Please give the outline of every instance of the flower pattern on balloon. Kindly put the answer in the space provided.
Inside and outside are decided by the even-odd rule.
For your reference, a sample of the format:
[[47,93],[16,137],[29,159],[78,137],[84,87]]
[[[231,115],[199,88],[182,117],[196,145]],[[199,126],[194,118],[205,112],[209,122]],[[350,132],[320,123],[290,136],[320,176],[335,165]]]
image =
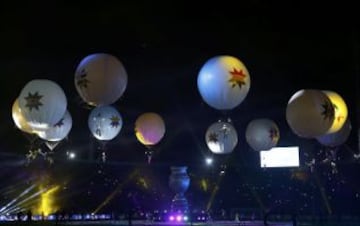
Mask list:
[[334,119],[335,111],[333,103],[329,100],[324,100],[326,101],[322,104],[323,110],[321,114],[324,116],[324,120],[329,119],[327,120],[332,120]]
[[63,126],[64,124],[63,120],[64,122],[64,118],[62,118],[59,122],[54,125],[54,127],[59,127],[59,128]]
[[279,140],[279,134],[277,129],[275,128],[271,128],[269,131],[269,136],[271,140],[271,141],[276,142]]
[[33,111],[31,110],[34,109],[39,110],[39,107],[43,105],[40,101],[40,100],[43,96],[38,93],[39,92],[35,92],[33,95],[31,92],[29,92],[27,97],[25,97],[26,103],[25,107],[26,106],[29,110],[29,111]]
[[231,77],[229,81],[233,89],[237,84],[240,87],[238,88],[242,88],[243,85],[246,85],[245,78],[246,80],[246,75],[243,71],[242,69],[238,70],[235,68],[233,68],[233,70],[228,72],[231,74]]
[[88,84],[91,82],[85,77],[87,77],[87,73],[86,73],[85,69],[82,69],[80,73],[80,78],[77,79],[77,85],[81,88],[85,89],[88,88]]
[[218,142],[218,134],[214,133],[210,133],[208,137],[210,142],[218,143],[216,142]]
[[120,117],[119,117],[115,115],[110,118],[111,122],[111,126],[114,128],[118,128],[116,127],[120,126]]

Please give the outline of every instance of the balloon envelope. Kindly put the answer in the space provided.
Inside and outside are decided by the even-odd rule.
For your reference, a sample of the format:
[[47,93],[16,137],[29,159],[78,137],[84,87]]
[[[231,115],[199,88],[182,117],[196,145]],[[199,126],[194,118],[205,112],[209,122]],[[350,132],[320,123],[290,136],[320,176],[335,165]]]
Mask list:
[[322,135],[328,132],[332,125],[334,118],[334,108],[330,100],[321,90],[300,90],[295,93],[290,99],[287,105],[286,112],[286,119],[288,124],[294,133],[301,137],[308,138],[314,138]]
[[346,120],[346,121],[343,126],[339,131],[333,133],[329,133],[318,137],[316,138],[319,143],[325,146],[332,147],[340,146],[341,145],[346,142],[350,134],[352,128],[351,124],[349,120]]
[[117,101],[123,94],[126,88],[128,78],[127,73],[122,63],[115,57],[109,54],[102,53],[98,53],[87,56],[83,59],[78,66],[75,73],[75,84],[77,91],[83,100],[90,105],[94,106],[109,105]]
[[64,92],[60,86],[56,83],[52,81],[44,79],[36,79],[27,83],[23,88],[20,93],[19,98],[19,105],[24,117],[30,126],[35,130],[39,131],[43,131],[50,128],[59,121],[64,115],[67,108],[67,100]]
[[256,119],[251,121],[248,125],[246,129],[246,139],[251,148],[252,147],[255,151],[261,151],[268,150],[276,146],[280,137],[280,134],[279,129],[275,122],[269,119],[261,118],[263,119]]
[[18,97],[14,102],[12,108],[12,117],[15,124],[17,128],[23,131],[24,132],[32,134],[37,132],[33,130],[27,122],[23,115],[23,114],[19,106]]
[[348,112],[347,106],[345,102],[341,96],[337,93],[332,91],[323,91],[331,101],[334,107],[335,113],[334,120],[332,125],[328,132],[329,133],[333,133],[339,131],[343,126],[346,120],[347,120]]
[[250,76],[248,70],[242,62],[236,58],[231,56],[219,56],[209,59],[203,66],[198,75],[197,81],[198,89],[203,100],[212,107],[219,110],[230,110],[236,107],[244,100],[248,93],[250,88]]
[[154,145],[158,143],[163,137],[165,133],[165,124],[161,116],[156,113],[150,112],[142,114],[138,117],[135,123],[135,134],[139,142],[140,142],[145,145]]
[[205,137],[208,148],[214,153],[217,154],[227,154],[231,153],[234,149],[238,142],[238,137],[237,132],[233,125],[227,122],[225,122],[219,121],[212,124],[207,130]]
[[88,120],[88,125],[91,132],[95,138],[102,141],[106,141],[111,140],[117,136],[121,129],[123,124],[123,122],[122,118],[120,114],[114,107],[110,106],[101,106],[94,108],[90,113]]
[[38,132],[38,136],[43,139],[49,141],[60,141],[64,139],[68,134],[70,131],[72,127],[72,118],[69,112],[67,111],[66,110],[65,114],[62,119],[50,128],[49,129],[44,131]]

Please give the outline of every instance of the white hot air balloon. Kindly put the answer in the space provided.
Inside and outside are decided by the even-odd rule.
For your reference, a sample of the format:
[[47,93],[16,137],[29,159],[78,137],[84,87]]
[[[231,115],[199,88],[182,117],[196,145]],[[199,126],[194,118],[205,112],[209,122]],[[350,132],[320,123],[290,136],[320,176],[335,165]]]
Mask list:
[[101,141],[108,141],[113,139],[117,136],[121,129],[123,124],[123,122],[122,118],[120,114],[117,110],[116,108],[106,105],[108,106],[100,106],[93,109],[90,113],[88,120],[88,125],[91,132],[95,138]]
[[72,118],[69,112],[67,111],[66,110],[65,114],[62,119],[50,128],[49,129],[44,131],[38,132],[38,136],[43,139],[48,141],[52,141],[55,142],[63,140],[68,134],[70,131],[72,127]]
[[325,134],[316,138],[319,143],[325,146],[330,147],[334,147],[339,146],[346,142],[350,134],[352,127],[350,122],[349,119],[348,119],[339,131],[332,133]]
[[62,88],[56,83],[52,81],[44,79],[36,79],[27,83],[22,89],[18,98],[19,100],[19,106],[24,117],[28,123],[34,130],[39,131],[43,131],[50,128],[59,121],[64,115],[67,108],[67,100],[64,92]]
[[127,86],[128,76],[123,64],[115,57],[109,54],[102,53],[98,53],[87,56],[83,59],[78,66],[75,73],[75,85],[78,93],[83,100],[90,105],[95,106],[110,105],[117,101],[123,94]]
[[310,89],[306,90],[300,90],[295,93],[290,99],[287,105],[286,112],[286,119],[288,124],[294,133],[300,137],[309,138],[314,138],[322,135],[328,132],[332,125],[334,120],[334,109],[333,105],[330,100],[322,91],[318,90],[313,90]]
[[259,119],[252,120],[247,126],[246,131],[246,138],[247,142],[253,150],[258,151],[270,150],[272,148],[276,146],[280,137],[280,134],[279,129],[275,122],[269,119],[263,118]]
[[208,147],[214,154],[228,154],[232,152],[236,146],[238,142],[238,137],[237,132],[233,125],[232,124],[227,122],[220,121],[212,124],[207,130],[205,135],[205,139]]
[[22,112],[19,106],[18,97],[14,102],[12,108],[12,117],[15,124],[17,128],[24,132],[31,134],[36,133],[30,126],[24,117]]
[[205,63],[198,74],[197,85],[202,98],[208,105],[218,110],[230,110],[236,107],[244,100],[248,93],[250,88],[250,76],[248,70],[242,62],[236,58],[231,56],[218,56],[210,59]]

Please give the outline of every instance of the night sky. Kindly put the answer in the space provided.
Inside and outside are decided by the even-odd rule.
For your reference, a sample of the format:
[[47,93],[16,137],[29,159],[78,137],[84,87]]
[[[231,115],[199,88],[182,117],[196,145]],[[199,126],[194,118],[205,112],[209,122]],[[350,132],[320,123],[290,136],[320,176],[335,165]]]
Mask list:
[[[356,211],[351,207],[360,205],[359,162],[354,156],[358,151],[357,129],[359,122],[359,88],[360,36],[356,20],[351,12],[339,7],[336,12],[349,12],[340,18],[334,12],[323,9],[322,13],[307,11],[296,5],[286,5],[284,9],[259,1],[240,2],[238,8],[227,3],[211,4],[202,7],[170,0],[165,4],[125,2],[115,4],[93,3],[74,5],[52,1],[40,1],[36,3],[13,4],[0,3],[0,70],[1,100],[0,121],[0,190],[7,191],[9,185],[19,186],[18,190],[0,194],[0,206],[18,194],[21,189],[38,180],[61,187],[58,200],[62,207],[77,211],[92,211],[112,192],[123,183],[121,190],[103,209],[108,211],[124,208],[128,195],[135,192],[143,201],[143,208],[154,208],[152,201],[169,202],[172,194],[167,185],[170,172],[169,167],[173,165],[187,165],[192,181],[188,194],[190,200],[197,208],[205,208],[213,187],[218,178],[219,166],[226,159],[215,156],[215,165],[209,168],[204,163],[204,156],[210,154],[205,142],[205,129],[220,118],[230,117],[239,134],[239,142],[228,160],[228,168],[214,202],[215,208],[253,207],[258,209],[261,205],[254,196],[260,197],[264,205],[269,208],[276,204],[297,200],[298,209],[310,212],[316,209],[325,213],[327,209],[320,194],[319,183],[324,186],[333,210]],[[68,109],[73,118],[73,126],[68,138],[56,146],[53,165],[40,158],[26,166],[25,156],[29,149],[29,138],[16,128],[11,117],[11,106],[25,84],[31,80],[40,78],[53,80],[63,88],[68,100]],[[128,74],[128,84],[124,94],[114,105],[123,116],[124,124],[118,136],[106,144],[107,162],[98,162],[99,144],[91,135],[87,125],[87,118],[90,110],[81,100],[75,88],[74,77],[75,70],[81,59],[90,54],[100,52],[108,53],[117,57],[124,65]],[[339,148],[338,173],[333,173],[328,165],[317,166],[314,172],[305,165],[312,158],[323,159],[325,155],[317,141],[297,137],[290,129],[285,120],[286,105],[291,95],[301,89],[333,90],[342,95],[348,106],[353,129],[347,142]],[[221,112],[210,107],[201,98],[196,83],[199,70],[208,59],[217,55],[231,55],[237,57],[246,65],[251,77],[251,86],[248,96],[239,106],[229,112]],[[284,169],[260,169],[259,155],[250,148],[245,139],[245,127],[251,120],[265,116],[275,121],[280,129],[279,146],[300,146],[302,170]],[[154,147],[155,154],[151,165],[147,165],[144,154],[147,148],[137,141],[134,132],[134,124],[137,117],[144,112],[156,112],[164,118],[167,132],[161,142]],[[69,150],[77,153],[77,159],[68,160],[66,154]],[[208,180],[209,190],[204,190],[200,182],[204,178]],[[135,176],[127,182],[127,178],[137,168]],[[144,178],[150,185],[145,187],[139,178]]]

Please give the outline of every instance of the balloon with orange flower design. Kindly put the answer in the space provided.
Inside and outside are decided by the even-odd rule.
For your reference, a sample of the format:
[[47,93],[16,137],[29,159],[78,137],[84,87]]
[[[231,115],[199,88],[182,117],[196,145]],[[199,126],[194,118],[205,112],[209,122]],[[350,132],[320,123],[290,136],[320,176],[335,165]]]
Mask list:
[[278,141],[279,141],[280,135],[279,129],[275,122],[269,119],[265,118],[261,118],[259,119],[255,119],[250,122],[247,126],[246,131],[246,140],[249,145],[253,150],[258,151],[262,151],[269,150],[277,145]]
[[327,133],[331,127],[334,121],[335,113],[334,107],[331,101],[321,90],[309,89],[298,90],[295,94],[294,93],[288,102],[286,109],[286,119],[288,124],[294,133],[300,137],[307,138],[314,138],[323,135]]
[[198,89],[203,100],[210,106],[218,110],[231,110],[238,106],[246,97],[250,88],[250,76],[248,71],[244,64],[238,59],[232,56],[217,56],[208,60],[202,67],[198,75],[197,82]]
[[100,106],[93,109],[90,113],[88,120],[88,125],[91,132],[96,139],[102,141],[108,141],[114,139],[119,133],[123,125],[123,121],[121,116],[117,109],[109,105]]
[[215,154],[220,155],[226,155],[232,153],[238,143],[238,135],[236,130],[232,123],[229,121],[224,121],[220,120],[210,125],[207,130],[205,136],[206,143],[210,151]]

